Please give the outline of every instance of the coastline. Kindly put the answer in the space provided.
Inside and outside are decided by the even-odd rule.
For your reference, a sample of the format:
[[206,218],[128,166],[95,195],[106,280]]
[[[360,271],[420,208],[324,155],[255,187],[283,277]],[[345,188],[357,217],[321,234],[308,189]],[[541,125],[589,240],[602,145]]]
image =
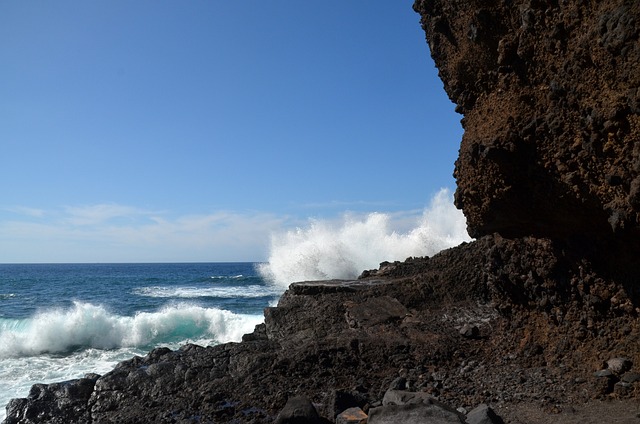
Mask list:
[[[587,293],[557,284],[579,273],[595,279],[591,290],[614,283],[589,267],[588,257],[581,261],[565,254],[562,246],[545,239],[506,240],[496,236],[485,238],[444,251],[431,258],[414,258],[403,262],[383,263],[379,270],[369,271],[356,281],[303,282],[292,284],[276,307],[265,309],[265,321],[239,343],[229,343],[205,348],[189,344],[178,350],[156,349],[144,358],[137,357],[123,362],[107,374],[60,385],[39,385],[27,399],[11,401],[6,424],[32,422],[23,417],[35,417],[48,422],[165,422],[170,418],[185,423],[199,416],[215,422],[272,422],[291,397],[303,396],[312,401],[321,417],[331,420],[349,407],[360,407],[366,412],[381,405],[386,392],[398,378],[404,379],[403,391],[426,393],[446,405],[469,411],[481,404],[488,404],[509,422],[517,423],[522,410],[572,419],[595,402],[634,399],[640,380],[625,387],[609,383],[623,376],[595,377],[605,359],[626,355],[635,364],[640,364],[640,348],[633,343],[640,331],[637,320],[617,313],[614,305],[600,311],[592,310]],[[507,281],[521,281],[535,263],[540,279],[527,285],[532,292],[542,289],[563,299],[566,289],[582,296],[573,301],[544,304],[513,291]],[[565,315],[588,313],[594,326],[585,336],[575,329],[580,320],[549,321],[550,314],[561,309]],[[499,264],[501,270],[509,270],[504,279],[496,278],[493,268]],[[630,331],[623,337],[615,337],[623,326]]]

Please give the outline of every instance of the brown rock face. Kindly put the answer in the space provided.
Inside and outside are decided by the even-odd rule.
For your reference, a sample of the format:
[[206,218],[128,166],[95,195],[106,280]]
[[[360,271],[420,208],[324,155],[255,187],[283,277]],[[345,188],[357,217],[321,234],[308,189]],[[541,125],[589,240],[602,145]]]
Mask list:
[[464,117],[462,122],[465,130],[454,174],[457,180],[456,204],[467,216],[469,233],[475,237],[497,232],[507,237],[536,236],[563,238],[580,235],[599,238],[622,234],[637,238],[640,222],[640,2],[632,0],[597,1],[593,0],[554,1],[520,0],[481,1],[417,0],[413,7],[422,17],[422,24],[446,91]]

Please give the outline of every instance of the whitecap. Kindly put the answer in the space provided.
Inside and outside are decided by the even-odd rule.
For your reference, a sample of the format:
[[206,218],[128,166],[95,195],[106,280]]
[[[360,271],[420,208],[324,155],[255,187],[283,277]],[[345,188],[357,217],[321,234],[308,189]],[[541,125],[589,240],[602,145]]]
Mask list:
[[442,250],[470,240],[466,230],[466,221],[462,212],[454,207],[452,194],[446,189],[442,189],[433,198],[430,205],[416,221],[413,228],[404,232],[396,231],[392,215],[383,213],[370,213],[363,219],[354,219],[346,215],[339,226],[328,221],[312,220],[307,228],[301,228],[281,234],[277,234],[272,237],[268,262],[258,265],[258,270],[264,279],[285,288],[290,284],[297,281],[356,278],[363,270],[377,268],[381,261],[404,260],[409,257],[430,256]]
[[227,299],[232,298],[256,298],[276,296],[280,295],[282,291],[271,286],[253,285],[236,287],[232,286],[211,288],[205,287],[169,287],[165,286],[143,287],[132,290],[133,294],[146,297],[159,298],[189,298],[187,299],[207,297],[223,298]]
[[240,340],[243,334],[251,332],[264,318],[260,315],[244,315],[214,308],[206,308],[190,305],[174,305],[155,312],[141,312],[132,317],[115,315],[107,311],[104,307],[75,301],[71,309],[45,311],[25,320],[0,320],[0,341],[0,359],[39,355],[45,353],[60,353],[64,354],[85,349],[114,349],[130,347],[148,348],[164,343],[180,343],[186,340],[209,339],[217,343]]

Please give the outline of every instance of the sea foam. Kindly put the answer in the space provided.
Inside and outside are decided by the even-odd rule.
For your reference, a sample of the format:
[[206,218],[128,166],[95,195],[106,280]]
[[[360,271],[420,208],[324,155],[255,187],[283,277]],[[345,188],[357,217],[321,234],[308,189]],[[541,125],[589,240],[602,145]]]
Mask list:
[[240,340],[243,334],[251,332],[256,324],[262,322],[263,316],[237,314],[224,310],[180,304],[166,307],[158,312],[141,312],[132,317],[113,315],[103,307],[87,303],[75,302],[72,308],[64,310],[54,310],[41,312],[30,318],[18,320],[0,319],[0,359],[49,353],[68,353],[82,349],[113,349],[127,347],[149,348],[160,345],[171,345],[179,342],[203,340],[209,340],[216,343]]
[[270,254],[267,263],[258,265],[258,270],[265,279],[285,288],[292,282],[301,281],[331,279],[348,279],[355,278],[365,269],[377,268],[380,262],[385,261],[403,260],[409,257],[432,255],[442,250],[471,240],[466,231],[466,222],[462,213],[454,207],[451,193],[446,189],[441,189],[434,197],[430,204],[414,222],[413,228],[405,231],[397,231],[401,223],[390,214],[382,213],[372,213],[361,219],[356,219],[345,215],[338,226],[328,221],[312,220],[307,227],[272,236]]
[[135,355],[143,355],[147,352],[134,348],[123,348],[112,350],[87,349],[63,356],[59,355],[45,355],[5,358],[1,359],[0,374],[0,423],[6,418],[5,406],[13,398],[22,398],[26,397],[32,385],[36,383],[47,383],[65,381],[81,377],[89,372],[103,374],[113,369],[115,365],[121,361],[129,359]]
[[145,287],[134,289],[131,293],[141,296],[157,298],[183,298],[185,299],[206,297],[232,299],[243,298],[256,298],[276,296],[282,293],[276,287],[260,285],[248,285],[246,286],[231,286],[207,288],[197,287],[165,287],[159,286]]

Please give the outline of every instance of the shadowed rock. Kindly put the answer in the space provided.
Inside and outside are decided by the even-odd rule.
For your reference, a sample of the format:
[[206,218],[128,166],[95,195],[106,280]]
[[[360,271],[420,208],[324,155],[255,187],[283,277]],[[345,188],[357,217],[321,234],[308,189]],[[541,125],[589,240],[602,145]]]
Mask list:
[[455,200],[467,218],[470,235],[477,237],[496,232],[508,237],[535,236],[562,238],[574,236],[609,237],[613,232],[629,234],[637,239],[640,222],[640,64],[640,2],[620,0],[601,2],[567,1],[544,2],[531,0],[467,1],[417,0],[413,8],[420,13],[431,51],[446,91],[463,117],[464,134],[455,170],[457,185]]

